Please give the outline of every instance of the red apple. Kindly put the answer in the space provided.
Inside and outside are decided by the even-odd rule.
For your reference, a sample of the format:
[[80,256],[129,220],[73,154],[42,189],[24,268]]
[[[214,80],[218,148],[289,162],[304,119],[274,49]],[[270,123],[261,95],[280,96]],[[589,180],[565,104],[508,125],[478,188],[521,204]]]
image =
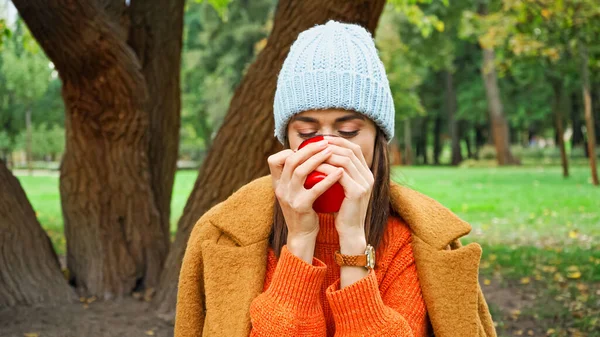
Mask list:
[[[336,182],[327,190],[317,198],[313,204],[313,211],[320,213],[327,213],[338,212],[345,197],[343,186],[338,182]],[[307,177],[304,186],[306,189],[310,189],[316,184],[326,178],[327,174],[317,171],[312,171]],[[323,135],[319,135],[303,141],[299,146],[298,150],[311,143],[317,142],[324,139]]]

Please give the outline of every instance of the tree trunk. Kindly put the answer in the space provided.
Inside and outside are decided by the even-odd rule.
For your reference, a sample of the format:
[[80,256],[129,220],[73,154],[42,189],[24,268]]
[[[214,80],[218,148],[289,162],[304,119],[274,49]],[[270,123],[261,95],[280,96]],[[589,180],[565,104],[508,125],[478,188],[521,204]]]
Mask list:
[[579,103],[580,105],[580,100],[578,97],[577,93],[573,92],[570,96],[571,103],[570,108],[570,113],[571,123],[573,131],[572,140],[572,148],[576,147],[581,146],[585,148],[586,158],[587,156],[587,148],[584,144],[584,139],[582,130],[581,113]]
[[433,157],[434,165],[438,165],[440,164],[439,159],[442,150],[441,143],[441,134],[442,120],[441,116],[437,115],[435,119],[434,124],[434,140]]
[[31,112],[31,108],[27,108],[26,113],[26,160],[29,172],[29,174],[32,174],[33,169],[32,164],[33,159],[32,152],[32,133]]
[[580,50],[581,63],[582,91],[584,101],[584,105],[586,125],[586,133],[587,143],[592,179],[592,183],[597,186],[600,185],[597,172],[595,148],[596,144],[595,129],[594,120],[592,112],[592,105],[590,87],[588,63],[589,63],[589,58],[586,44],[581,43],[579,50]]
[[504,114],[503,107],[500,96],[494,62],[495,56],[493,49],[483,49],[484,58],[482,70],[482,76],[485,84],[487,101],[491,124],[491,129],[497,156],[498,165],[508,165],[516,163],[510,151],[509,136],[509,130],[507,121]]
[[34,303],[59,304],[75,300],[76,296],[65,280],[50,240],[38,222],[34,211],[17,179],[8,170],[2,161],[0,161],[0,304],[0,308],[21,304],[29,305]]
[[455,116],[457,105],[457,100],[455,90],[454,91],[453,75],[451,71],[445,71],[446,99],[446,110],[448,117],[448,127],[451,138],[451,165],[456,166],[463,160],[460,143],[459,125],[457,119],[456,121]]
[[423,165],[428,165],[427,144],[428,146],[428,134],[429,116],[428,118],[427,116],[422,118],[421,123],[421,130],[420,135],[421,133],[420,141],[421,145],[420,145],[422,153],[423,161]]
[[461,132],[461,134],[464,139],[467,151],[467,158],[472,159],[474,158],[471,136],[470,128],[469,122],[465,121],[461,121],[459,125],[459,128]]
[[131,20],[128,43],[137,54],[149,94],[145,107],[149,115],[149,123],[150,142],[148,155],[151,183],[154,194],[155,203],[159,211],[161,227],[167,240],[170,236],[170,205],[176,169],[177,158],[179,150],[180,108],[180,76],[183,29],[184,0],[158,0],[154,1],[132,0],[129,8]]
[[560,150],[561,156],[561,162],[563,170],[563,177],[567,178],[569,176],[568,161],[564,141],[563,117],[562,110],[562,83],[557,81],[553,83],[554,100],[553,103],[553,113],[555,122],[554,124],[555,128],[555,132],[557,140],[557,144]]
[[486,140],[484,134],[484,132],[485,126],[478,124],[476,125],[475,126],[475,155],[474,153],[475,159],[479,160],[479,157],[480,149],[486,144]]
[[213,131],[208,120],[208,114],[203,108],[198,114],[199,119],[199,123],[201,130],[202,138],[204,142],[205,150],[205,151],[209,151],[212,146],[212,135]]
[[193,190],[179,222],[177,235],[162,275],[160,290],[154,301],[157,310],[164,318],[173,318],[175,307],[178,276],[188,237],[196,221],[211,207],[224,200],[235,191],[252,180],[269,173],[266,160],[269,155],[283,148],[273,135],[274,123],[272,115],[272,104],[275,92],[277,76],[291,45],[299,33],[317,24],[322,24],[331,19],[359,24],[374,32],[385,4],[385,0],[335,1],[325,1],[308,0],[302,1],[280,0],[275,13],[273,28],[266,46],[248,70],[246,75],[236,90],[224,121],[201,168]]
[[122,36],[118,28],[96,3],[89,0],[65,1],[17,0],[13,1],[34,36],[55,66],[63,82],[62,93],[66,110],[65,126],[66,132],[66,149],[61,165],[60,189],[67,243],[67,262],[72,282],[81,293],[107,298],[128,294],[136,287],[156,287],[168,248],[168,239],[161,224],[152,189],[148,155],[149,147],[148,127],[149,117],[145,110],[148,92],[137,58]]
[[389,149],[390,160],[390,164],[394,166],[397,165],[402,165],[402,155],[398,141],[397,137],[394,137],[389,145],[388,149]]
[[404,153],[405,157],[403,161],[407,166],[413,165],[413,161],[412,140],[411,123],[410,118],[406,118],[404,121]]

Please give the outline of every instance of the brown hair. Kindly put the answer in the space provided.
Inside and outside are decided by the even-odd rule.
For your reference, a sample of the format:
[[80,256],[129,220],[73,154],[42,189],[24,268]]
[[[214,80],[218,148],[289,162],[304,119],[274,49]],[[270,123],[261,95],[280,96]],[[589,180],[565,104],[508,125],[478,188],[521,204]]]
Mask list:
[[[377,249],[383,241],[385,230],[390,213],[396,214],[390,203],[390,165],[387,141],[383,132],[376,126],[377,131],[374,148],[373,160],[371,169],[374,177],[374,184],[370,200],[370,204],[366,216],[365,231],[367,242]],[[286,244],[287,238],[287,226],[277,198],[275,198],[274,206],[273,223],[270,235],[270,245],[278,258],[282,248]],[[285,141],[285,148],[290,149],[289,142],[286,136]],[[374,213],[373,210],[379,210]]]

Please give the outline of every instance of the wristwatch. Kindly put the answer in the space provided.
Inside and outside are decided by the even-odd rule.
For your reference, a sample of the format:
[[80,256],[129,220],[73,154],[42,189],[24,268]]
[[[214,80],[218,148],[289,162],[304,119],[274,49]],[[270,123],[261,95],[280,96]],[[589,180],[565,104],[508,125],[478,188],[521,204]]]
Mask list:
[[375,268],[375,250],[369,243],[366,248],[365,253],[360,255],[347,255],[341,254],[338,249],[335,253],[335,260],[338,265],[343,266],[361,266],[366,268],[369,270]]

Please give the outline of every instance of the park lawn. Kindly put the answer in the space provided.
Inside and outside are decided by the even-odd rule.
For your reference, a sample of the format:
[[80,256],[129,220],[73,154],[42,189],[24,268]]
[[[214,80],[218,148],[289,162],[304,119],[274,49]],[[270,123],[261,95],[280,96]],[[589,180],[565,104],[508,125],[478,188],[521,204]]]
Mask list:
[[[483,246],[483,253],[480,267],[481,275],[480,280],[485,293],[493,296],[491,289],[509,289],[511,294],[523,293],[528,299],[522,309],[508,311],[492,302],[490,306],[500,335],[528,335],[529,331],[521,331],[520,325],[535,321],[539,330],[531,329],[535,335],[562,336],[581,334],[585,336],[600,336],[600,310],[597,304],[600,299],[600,190],[589,183],[589,169],[584,166],[572,167],[570,179],[562,179],[560,167],[539,166],[494,168],[408,167],[393,167],[391,179],[432,197],[449,208],[471,224],[474,230],[462,240],[465,245],[475,241]],[[42,175],[38,176],[18,175],[42,225],[49,234],[58,253],[65,254],[57,175]],[[197,175],[197,171],[179,171],[176,176],[172,201],[171,232],[175,233],[177,220],[182,212]]]

